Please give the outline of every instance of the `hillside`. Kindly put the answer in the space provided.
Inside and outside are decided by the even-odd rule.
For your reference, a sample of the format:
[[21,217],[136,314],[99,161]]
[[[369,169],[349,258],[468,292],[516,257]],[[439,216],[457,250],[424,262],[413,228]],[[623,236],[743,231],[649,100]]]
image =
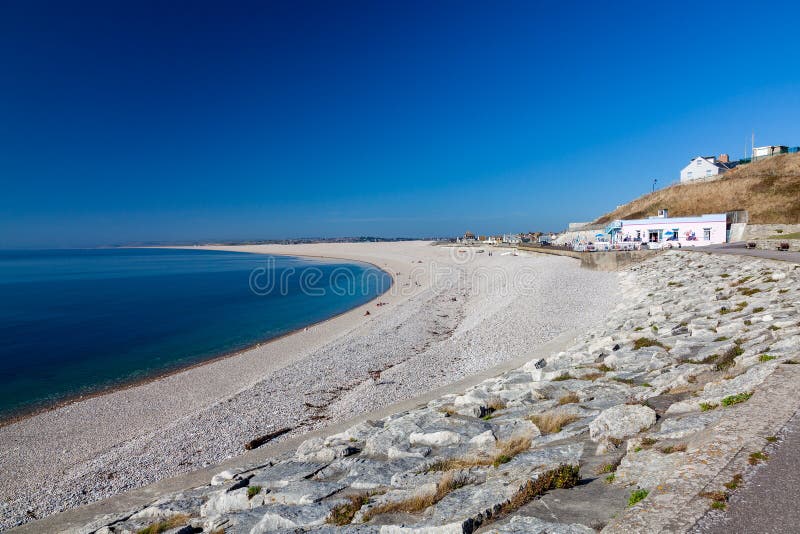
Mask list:
[[800,154],[786,154],[743,165],[725,174],[723,178],[713,181],[671,186],[640,197],[599,218],[594,222],[602,224],[618,219],[642,218],[656,214],[658,209],[666,208],[672,217],[724,212],[743,209],[749,211],[749,222],[753,224],[800,223]]

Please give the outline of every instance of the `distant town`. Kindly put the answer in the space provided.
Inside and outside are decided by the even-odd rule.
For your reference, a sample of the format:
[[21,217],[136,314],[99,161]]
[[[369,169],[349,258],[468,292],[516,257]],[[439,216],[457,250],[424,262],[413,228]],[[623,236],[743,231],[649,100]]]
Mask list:
[[[723,213],[693,213],[671,218],[668,208],[663,207],[641,217],[616,219],[603,224],[596,222],[572,222],[562,231],[508,233],[499,235],[482,235],[469,231],[451,241],[459,245],[519,246],[560,247],[579,252],[676,248],[716,245],[747,239],[748,211],[740,209],[727,211]],[[800,147],[784,145],[752,146],[751,157],[732,161],[727,153],[716,156],[696,156],[679,172],[679,180],[670,185],[705,182],[718,180],[727,172],[744,165],[776,156],[800,153]],[[778,249],[789,250],[791,243],[783,242],[778,245]],[[758,241],[750,241],[745,245],[751,249],[759,246]],[[761,248],[769,248],[769,244],[760,243]]]

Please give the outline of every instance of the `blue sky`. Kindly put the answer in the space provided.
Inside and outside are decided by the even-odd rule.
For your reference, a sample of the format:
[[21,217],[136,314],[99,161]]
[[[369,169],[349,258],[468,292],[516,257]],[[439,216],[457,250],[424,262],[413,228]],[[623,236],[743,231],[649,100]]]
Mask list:
[[589,220],[649,190],[655,177],[663,185],[678,178],[680,168],[694,155],[726,152],[740,158],[752,130],[758,144],[800,145],[800,55],[795,4],[776,2],[755,10],[753,3],[718,3],[446,2],[111,2],[8,0],[0,3],[0,247],[88,246],[152,240],[173,241],[359,235],[418,236],[561,229],[568,221]]

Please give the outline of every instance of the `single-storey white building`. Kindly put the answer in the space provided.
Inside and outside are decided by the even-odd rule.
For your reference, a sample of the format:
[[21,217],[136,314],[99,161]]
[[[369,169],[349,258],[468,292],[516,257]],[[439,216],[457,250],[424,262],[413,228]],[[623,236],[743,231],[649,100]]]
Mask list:
[[614,221],[606,227],[605,233],[610,234],[612,243],[652,243],[664,246],[704,246],[725,243],[727,239],[726,213],[683,217],[653,217],[645,219],[623,220]]
[[696,156],[687,166],[681,170],[680,177],[680,182],[684,183],[692,181],[716,176],[725,172],[731,169],[733,165],[727,162],[727,156],[723,159],[726,161],[718,161],[716,157],[712,156]]
[[788,146],[777,145],[773,146],[753,147],[752,157],[753,161],[780,154],[788,153],[789,149]]

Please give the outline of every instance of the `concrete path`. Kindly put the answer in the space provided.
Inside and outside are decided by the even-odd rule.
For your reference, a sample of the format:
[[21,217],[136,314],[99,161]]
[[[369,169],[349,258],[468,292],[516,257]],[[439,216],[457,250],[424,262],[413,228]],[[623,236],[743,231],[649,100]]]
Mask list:
[[[694,532],[700,533],[723,534],[743,532],[752,533],[796,533],[800,528],[800,509],[797,505],[800,500],[800,414],[796,414],[782,430],[780,440],[767,449],[770,459],[746,478],[744,486],[734,491],[725,512],[711,512],[696,525]],[[707,247],[705,251],[720,254],[733,254],[800,263],[800,252],[783,252],[776,250],[746,249],[743,243],[731,243],[721,246]]]
[[723,513],[715,512],[710,514],[698,523],[695,532],[715,534],[744,533],[796,533],[800,527],[800,509],[797,505],[800,494],[800,417],[796,414],[783,429],[779,441],[765,450],[770,459],[748,477],[743,487],[736,490],[730,499],[727,511]]

